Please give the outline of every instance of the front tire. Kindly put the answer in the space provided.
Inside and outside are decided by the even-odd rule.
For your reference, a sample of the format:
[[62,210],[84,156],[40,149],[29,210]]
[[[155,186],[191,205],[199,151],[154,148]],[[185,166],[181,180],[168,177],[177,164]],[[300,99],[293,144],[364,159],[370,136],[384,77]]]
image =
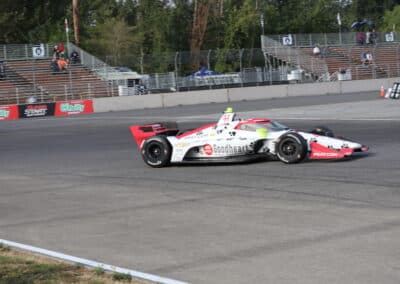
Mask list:
[[307,144],[304,138],[300,135],[294,132],[290,132],[285,134],[280,137],[279,141],[276,146],[276,153],[278,158],[283,162],[289,164],[297,163],[302,161],[306,157],[307,153]]
[[165,137],[161,136],[153,136],[146,140],[143,146],[141,151],[142,157],[145,163],[150,166],[155,168],[159,168],[167,166],[169,164],[171,156],[171,147],[169,143]]

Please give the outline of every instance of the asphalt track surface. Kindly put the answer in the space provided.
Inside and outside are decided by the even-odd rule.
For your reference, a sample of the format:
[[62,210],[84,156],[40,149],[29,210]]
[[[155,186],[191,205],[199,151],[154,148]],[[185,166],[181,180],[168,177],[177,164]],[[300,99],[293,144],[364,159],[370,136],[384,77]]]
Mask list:
[[128,129],[131,124],[164,120],[176,120],[185,129],[215,120],[227,105],[217,104],[108,113],[71,117],[0,122],[0,238],[192,283],[400,283],[400,101],[379,99],[377,94],[354,94],[347,95],[290,98],[230,104],[244,117],[272,117],[294,128],[307,130],[315,125],[326,124],[337,133],[370,146],[369,153],[346,161],[326,162],[305,162],[294,166],[275,161],[230,165],[175,166],[154,170],[143,163]]

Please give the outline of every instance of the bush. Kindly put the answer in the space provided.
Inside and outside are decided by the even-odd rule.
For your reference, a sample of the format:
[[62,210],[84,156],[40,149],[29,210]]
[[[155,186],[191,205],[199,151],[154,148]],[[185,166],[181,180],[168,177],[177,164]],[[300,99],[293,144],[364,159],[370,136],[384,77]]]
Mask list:
[[120,281],[130,281],[132,280],[132,276],[130,274],[120,273],[114,273],[112,276],[113,280]]

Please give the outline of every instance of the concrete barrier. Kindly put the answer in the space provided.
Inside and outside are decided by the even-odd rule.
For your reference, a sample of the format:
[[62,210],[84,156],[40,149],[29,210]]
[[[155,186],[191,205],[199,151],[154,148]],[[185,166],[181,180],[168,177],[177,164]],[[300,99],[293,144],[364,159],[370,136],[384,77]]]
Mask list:
[[342,89],[342,93],[362,92],[371,91],[375,91],[375,89],[378,93],[382,85],[383,86],[388,85],[388,81],[387,78],[383,78],[385,79],[364,80],[350,81],[340,81],[341,87]]
[[107,98],[99,98],[93,100],[94,112],[120,111],[124,110],[165,107],[184,105],[191,105],[209,103],[220,103],[232,101],[255,100],[274,98],[300,96],[324,95],[333,94],[344,94],[348,93],[377,91],[377,95],[382,85],[386,89],[392,86],[394,82],[400,82],[400,77],[395,78],[389,78],[365,80],[342,81],[330,82],[295,84],[265,86],[241,88],[209,90],[171,93],[143,95],[144,96],[126,96]]
[[318,95],[339,94],[341,91],[339,82],[321,82],[320,83],[316,83],[294,84],[289,84],[288,87],[288,96],[307,96]]
[[162,94],[163,104],[164,107],[176,106],[181,105],[188,105],[210,103],[220,103],[228,101],[227,94],[227,89],[217,89],[215,90],[207,90],[187,92],[168,93]]
[[287,97],[287,85],[274,85],[270,86],[264,86],[254,87],[238,88],[228,89],[227,93],[229,102],[230,101],[255,100],[274,98],[283,97]]
[[142,95],[111,97],[103,98],[99,98],[93,99],[93,104],[94,112],[98,112],[119,111],[137,109],[152,108],[156,108],[163,107],[162,98],[162,94],[151,94],[147,95]]

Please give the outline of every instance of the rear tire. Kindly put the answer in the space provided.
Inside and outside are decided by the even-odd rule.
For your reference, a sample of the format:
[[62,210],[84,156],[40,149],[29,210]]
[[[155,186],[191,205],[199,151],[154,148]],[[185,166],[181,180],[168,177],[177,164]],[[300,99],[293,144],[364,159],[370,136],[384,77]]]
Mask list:
[[285,134],[280,137],[279,141],[276,146],[276,153],[278,158],[283,162],[289,164],[297,163],[301,161],[306,157],[307,153],[307,144],[304,138],[300,135],[294,132],[290,132]]
[[161,136],[154,136],[147,139],[144,144],[141,151],[142,157],[145,163],[150,166],[155,168],[159,168],[167,166],[170,162],[171,154],[171,147],[169,143],[166,138],[167,137]]

